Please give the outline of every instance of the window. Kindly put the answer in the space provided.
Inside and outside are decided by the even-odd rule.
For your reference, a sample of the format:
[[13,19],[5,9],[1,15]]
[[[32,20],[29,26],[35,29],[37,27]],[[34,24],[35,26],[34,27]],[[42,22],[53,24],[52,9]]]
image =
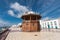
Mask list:
[[46,23],[45,24],[46,26]]
[[54,21],[54,24],[57,25],[56,21]]
[[48,29],[50,29],[50,25],[48,23]]
[[52,25],[53,25],[52,21],[51,24]]
[[57,22],[55,20],[54,22],[56,30],[58,27],[57,26]]
[[49,25],[49,22],[48,23]]
[[59,27],[55,26],[56,29]]
[[53,28],[53,23],[51,21],[51,28]]
[[46,22],[45,24],[45,29],[46,27]]
[[44,28],[44,24],[43,22],[43,26]]

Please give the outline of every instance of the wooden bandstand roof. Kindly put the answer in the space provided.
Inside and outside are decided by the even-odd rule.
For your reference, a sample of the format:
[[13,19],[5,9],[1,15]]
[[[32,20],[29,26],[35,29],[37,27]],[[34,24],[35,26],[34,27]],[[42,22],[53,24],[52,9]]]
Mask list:
[[20,18],[27,20],[29,20],[31,16],[31,19],[36,20],[35,19],[37,18],[38,21],[41,17],[40,15],[36,14],[25,14],[27,15],[22,15],[22,17]]

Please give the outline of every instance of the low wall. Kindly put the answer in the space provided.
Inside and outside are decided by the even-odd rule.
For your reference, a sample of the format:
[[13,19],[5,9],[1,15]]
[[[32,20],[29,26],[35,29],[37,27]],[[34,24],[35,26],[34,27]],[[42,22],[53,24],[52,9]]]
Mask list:
[[1,32],[0,33],[0,40],[5,40],[9,32],[9,30],[7,29]]

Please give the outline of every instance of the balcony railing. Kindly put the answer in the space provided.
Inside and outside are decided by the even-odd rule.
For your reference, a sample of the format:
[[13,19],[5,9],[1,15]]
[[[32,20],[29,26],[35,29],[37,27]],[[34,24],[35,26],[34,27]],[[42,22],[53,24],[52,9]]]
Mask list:
[[28,22],[39,22],[39,20],[24,20],[23,23]]

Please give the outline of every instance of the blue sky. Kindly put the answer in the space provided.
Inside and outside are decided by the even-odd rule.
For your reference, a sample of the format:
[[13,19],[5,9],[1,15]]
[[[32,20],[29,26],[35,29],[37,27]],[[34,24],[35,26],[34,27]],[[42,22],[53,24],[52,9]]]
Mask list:
[[24,15],[24,12],[29,11],[31,11],[39,13],[42,17],[42,19],[55,19],[60,18],[60,0],[0,0],[0,26],[5,24],[6,25],[10,25],[17,24],[22,22],[22,19],[20,18],[23,13]]

